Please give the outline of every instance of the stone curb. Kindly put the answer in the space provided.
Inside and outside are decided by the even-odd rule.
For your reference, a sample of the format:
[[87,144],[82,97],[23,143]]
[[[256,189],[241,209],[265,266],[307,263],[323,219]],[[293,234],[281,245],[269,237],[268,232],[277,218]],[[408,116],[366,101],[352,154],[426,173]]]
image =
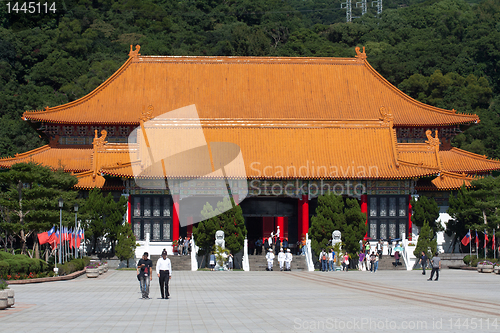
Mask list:
[[70,280],[76,278],[80,276],[86,272],[85,268],[84,270],[79,271],[63,276],[52,277],[38,278],[33,279],[17,280],[9,280],[7,281],[9,285],[17,285],[26,284],[37,283],[48,282],[59,281]]

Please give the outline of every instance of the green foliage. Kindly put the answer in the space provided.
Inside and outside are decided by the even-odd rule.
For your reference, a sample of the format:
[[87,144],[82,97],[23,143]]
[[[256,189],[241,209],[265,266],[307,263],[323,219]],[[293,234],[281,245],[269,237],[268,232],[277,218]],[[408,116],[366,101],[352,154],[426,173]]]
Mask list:
[[425,221],[420,231],[417,244],[413,253],[418,259],[421,255],[421,251],[425,252],[428,258],[432,258],[437,249],[437,241],[435,237],[435,233],[432,229],[427,221]]
[[330,193],[318,197],[318,206],[316,209],[316,215],[311,218],[311,226],[309,233],[311,240],[311,248],[317,254],[321,253],[321,249],[326,248],[329,241],[334,230],[338,230],[342,232],[343,251],[347,251],[354,254],[359,248],[359,240],[363,239],[366,232],[366,215],[362,213],[359,205],[356,199],[347,198],[344,204],[344,199],[340,196]]
[[497,230],[500,225],[500,217],[498,211],[498,207],[500,207],[500,179],[490,176],[470,182],[473,186],[473,188],[470,192],[471,197],[475,200],[474,205],[477,210],[479,210],[479,221],[475,224],[471,225],[471,228],[481,230],[485,229],[490,230]]
[[121,260],[127,260],[127,269],[129,264],[128,259],[135,257],[135,250],[137,246],[136,238],[132,231],[131,227],[128,223],[122,226],[122,227],[120,232],[118,236],[117,243],[116,248],[115,246],[116,256]]
[[30,162],[31,163],[19,163],[12,166],[9,170],[0,173],[0,186],[2,190],[0,194],[0,203],[1,215],[0,228],[18,237],[21,243],[21,252],[26,253],[26,242],[28,237],[33,236],[37,242],[36,233],[47,231],[55,224],[59,222],[59,214],[58,199],[62,197],[65,203],[63,220],[64,225],[68,225],[68,221],[72,221],[68,210],[72,211],[78,193],[71,189],[77,182],[77,178],[60,170],[55,172],[47,167]]
[[216,210],[208,203],[204,207],[201,213],[202,216],[208,218],[193,227],[193,233],[196,243],[200,248],[200,254],[207,254],[215,243],[215,234],[217,230],[223,230],[225,234],[225,246],[231,253],[235,254],[243,248],[243,242],[247,232],[244,222],[242,211],[240,206],[236,205],[230,208],[235,202],[224,197],[223,202],[218,202]]
[[214,245],[214,251],[217,263],[220,267],[222,267],[224,263],[225,258],[230,252],[229,250],[221,247],[217,245]]
[[116,202],[110,192],[106,197],[99,188],[94,188],[89,193],[88,197],[83,204],[79,211],[82,221],[86,221],[85,226],[86,238],[92,239],[92,252],[97,251],[97,242],[99,238],[104,239],[110,243],[113,252],[115,247],[118,236],[122,229],[123,221],[123,217],[126,211],[126,205],[127,201],[126,197],[122,196]]
[[411,219],[413,224],[419,227],[421,227],[427,222],[434,232],[441,231],[442,229],[441,225],[436,222],[439,216],[439,208],[435,200],[422,195],[417,199],[419,200],[412,199],[411,203],[413,212]]
[[448,221],[446,228],[446,232],[448,236],[454,235],[453,242],[453,246],[465,236],[470,228],[478,222],[479,218],[479,210],[475,208],[474,200],[470,194],[470,191],[464,186],[462,186],[455,196],[451,192],[449,199],[449,207],[447,212],[453,218]]
[[58,275],[61,276],[70,274],[77,271],[83,270],[90,262],[90,258],[88,257],[78,259],[74,259],[65,263],[61,265],[58,265]]

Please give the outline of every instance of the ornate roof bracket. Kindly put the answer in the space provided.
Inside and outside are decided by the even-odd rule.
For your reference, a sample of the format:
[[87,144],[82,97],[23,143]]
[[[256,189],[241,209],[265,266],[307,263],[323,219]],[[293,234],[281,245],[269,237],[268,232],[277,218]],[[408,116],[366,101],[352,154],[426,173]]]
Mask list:
[[94,180],[98,174],[98,170],[100,169],[98,154],[103,150],[104,150],[104,145],[108,142],[105,139],[107,135],[107,131],[102,129],[101,133],[101,137],[98,137],[97,130],[95,130],[95,136],[93,140],[93,146],[92,167],[92,176]]
[[383,106],[381,107],[380,107],[379,111],[381,115],[379,118],[383,123],[386,126],[390,128],[391,138],[391,143],[394,161],[395,165],[398,169],[400,165],[399,162],[399,158],[397,148],[396,146],[397,142],[397,135],[396,131],[393,126],[394,122],[394,117],[389,109]]
[[365,48],[363,45],[363,52],[360,52],[360,47],[355,47],[356,55],[355,57],[359,60],[357,61],[364,62],[362,61],[366,60],[367,56],[365,52]]
[[130,45],[130,48],[129,57],[133,58],[137,57],[141,55],[139,52],[141,47],[139,46],[141,45],[136,45],[136,49],[134,51],[133,49],[133,45]]
[[443,170],[440,158],[439,151],[440,140],[438,136],[438,130],[435,130],[435,137],[432,136],[432,131],[427,129],[426,134],[428,140],[424,141],[429,145],[428,149],[433,150],[434,150],[437,165],[441,173]]

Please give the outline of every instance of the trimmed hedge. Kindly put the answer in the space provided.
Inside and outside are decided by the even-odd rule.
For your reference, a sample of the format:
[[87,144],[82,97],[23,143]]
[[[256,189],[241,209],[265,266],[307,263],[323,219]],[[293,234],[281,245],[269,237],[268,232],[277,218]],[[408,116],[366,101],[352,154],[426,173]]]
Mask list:
[[[496,263],[500,260],[498,259],[494,259],[490,258],[484,259],[484,257],[479,257],[479,258],[475,255],[469,256],[471,255],[466,255],[463,260],[465,264],[469,265],[469,262],[471,267],[477,267],[477,264],[480,262],[485,261],[489,261],[493,263]],[[471,260],[472,258],[472,262],[470,262]]]
[[74,259],[61,265],[58,265],[59,270],[58,273],[60,276],[65,275],[67,275],[74,272],[82,270],[90,263],[90,259],[89,257],[85,257],[82,259]]
[[45,261],[35,258],[31,258],[26,255],[13,255],[4,251],[0,251],[0,277],[5,279],[7,275],[26,274],[32,273],[36,274],[47,271],[49,269],[49,265]]

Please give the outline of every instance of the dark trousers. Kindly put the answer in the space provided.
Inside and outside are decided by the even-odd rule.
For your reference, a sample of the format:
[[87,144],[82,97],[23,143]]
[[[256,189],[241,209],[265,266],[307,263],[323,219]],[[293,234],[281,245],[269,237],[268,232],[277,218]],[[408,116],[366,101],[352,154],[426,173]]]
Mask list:
[[425,272],[425,268],[426,264],[424,262],[422,265],[422,272],[423,270],[422,274],[425,275],[426,273]]
[[166,295],[167,298],[169,295],[169,271],[167,270],[161,270],[160,273],[159,282],[160,286],[161,296],[163,299]]
[[431,281],[434,275],[434,273],[436,273],[436,277],[435,280],[438,280],[439,276],[439,268],[432,267],[431,275],[430,278]]

